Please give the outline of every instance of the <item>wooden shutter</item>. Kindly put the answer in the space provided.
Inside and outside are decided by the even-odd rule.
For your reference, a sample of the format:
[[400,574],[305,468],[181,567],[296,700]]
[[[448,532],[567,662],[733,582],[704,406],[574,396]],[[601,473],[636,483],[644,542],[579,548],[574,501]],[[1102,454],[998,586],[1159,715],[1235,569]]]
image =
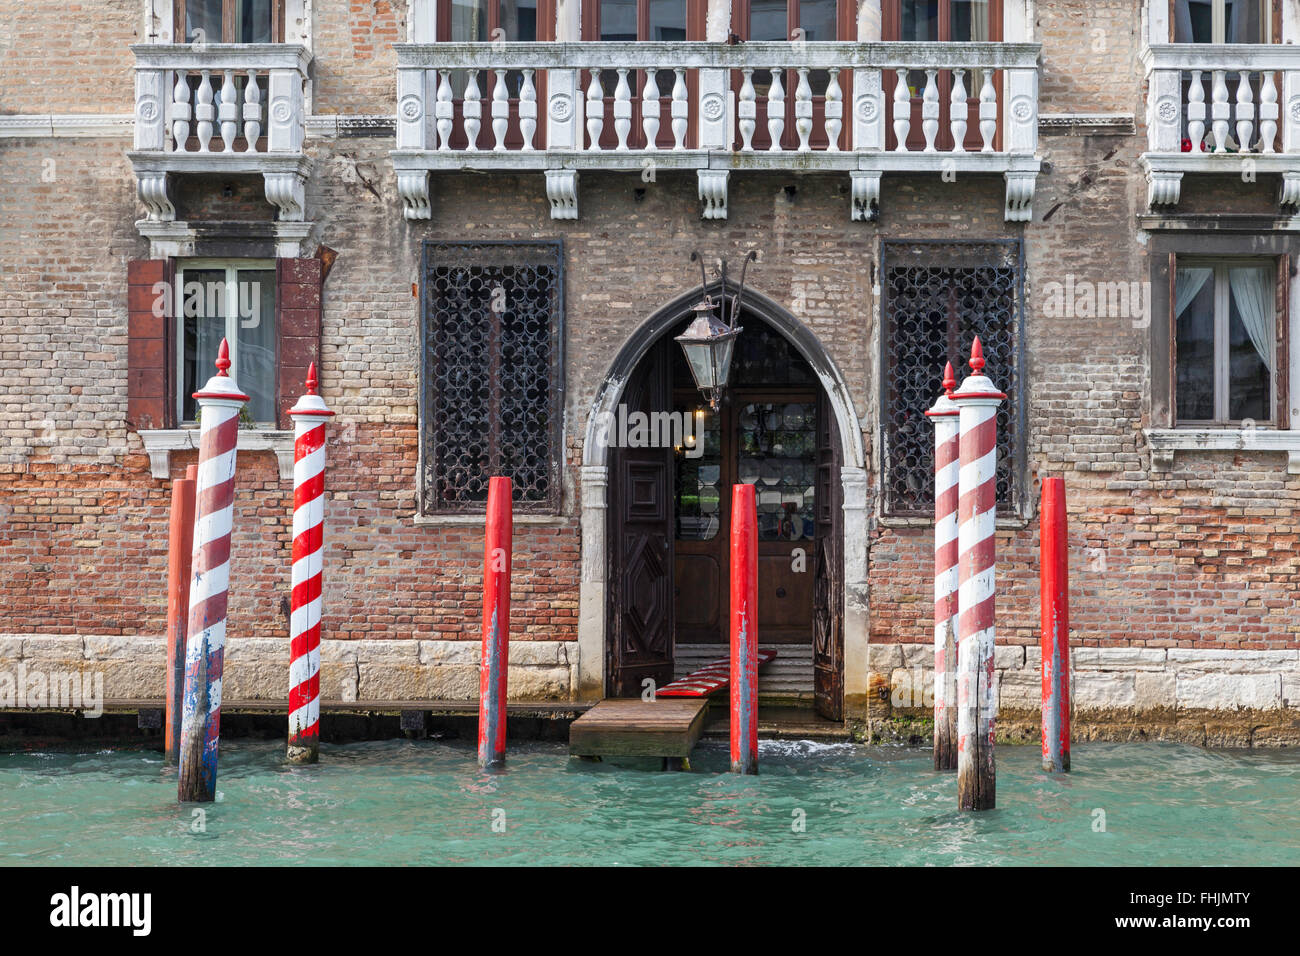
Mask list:
[[319,365],[322,328],[322,295],[323,275],[322,260],[314,258],[302,259],[278,259],[276,270],[277,373],[276,382],[277,425],[284,430],[293,427],[287,411],[302,393],[309,365],[315,361]]
[[128,261],[128,395],[127,424],[136,431],[174,427],[175,411],[172,389],[173,297],[170,293],[173,282],[173,269],[169,259],[139,259]]

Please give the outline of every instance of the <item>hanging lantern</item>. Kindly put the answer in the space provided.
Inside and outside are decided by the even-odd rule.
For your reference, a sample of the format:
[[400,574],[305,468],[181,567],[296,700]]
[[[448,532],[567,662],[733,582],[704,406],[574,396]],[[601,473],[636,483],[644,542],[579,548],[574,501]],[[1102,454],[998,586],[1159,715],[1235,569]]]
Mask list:
[[718,301],[723,317],[715,312],[714,299],[708,294],[703,262],[698,253],[692,253],[691,261],[701,261],[702,299],[693,309],[695,318],[685,331],[674,339],[681,345],[696,385],[714,410],[718,409],[721,392],[726,388],[733,358],[736,338],[743,330],[736,322],[748,264],[758,257],[752,250],[746,257],[742,272],[740,291],[729,299],[726,293],[726,262],[720,262],[720,274],[722,281],[722,293]]

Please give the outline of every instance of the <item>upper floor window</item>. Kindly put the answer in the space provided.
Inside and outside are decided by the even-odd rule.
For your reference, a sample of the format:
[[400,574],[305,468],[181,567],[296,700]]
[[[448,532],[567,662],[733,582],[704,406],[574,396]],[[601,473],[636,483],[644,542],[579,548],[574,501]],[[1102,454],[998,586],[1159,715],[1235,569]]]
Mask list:
[[1279,298],[1276,261],[1241,258],[1201,259],[1178,257],[1173,291],[1176,425],[1226,425],[1250,421],[1264,425],[1275,421],[1276,381],[1279,358]]
[[229,43],[259,43],[282,42],[284,33],[284,0],[175,0],[174,23],[184,25],[184,42]]
[[585,37],[617,42],[649,40],[666,42],[703,39],[702,30],[698,36],[688,25],[688,0],[596,0],[590,7],[589,29],[583,33]]
[[1275,42],[1275,3],[1270,0],[1175,0],[1173,7],[1173,40],[1177,43],[1199,43],[1216,44],[1233,43],[1256,44]]
[[882,24],[885,39],[918,42],[951,41],[986,41],[999,39],[1001,34],[1001,0],[885,0]]
[[507,42],[547,40],[553,38],[554,0],[438,0],[438,38],[451,42],[487,42],[497,39]]
[[212,365],[223,337],[230,344],[231,374],[250,399],[246,407],[248,417],[255,423],[275,424],[276,404],[277,337],[276,332],[276,263],[268,260],[183,260],[176,263],[175,296],[177,367],[177,421],[190,424],[196,420],[197,403],[192,396],[212,374]]

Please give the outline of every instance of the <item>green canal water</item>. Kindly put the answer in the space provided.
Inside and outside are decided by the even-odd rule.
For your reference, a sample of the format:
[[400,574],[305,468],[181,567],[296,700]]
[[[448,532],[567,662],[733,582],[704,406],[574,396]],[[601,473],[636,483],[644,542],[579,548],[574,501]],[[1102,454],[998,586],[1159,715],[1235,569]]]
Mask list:
[[324,746],[319,766],[287,768],[279,744],[232,740],[221,748],[220,802],[206,805],[204,821],[176,801],[175,775],[164,768],[160,753],[134,750],[0,754],[0,865],[388,864],[423,865],[493,864],[835,864],[1300,865],[1300,751],[1223,752],[1170,744],[1096,744],[1076,746],[1074,772],[1061,778],[1042,775],[1036,748],[1005,746],[998,750],[998,810],[968,815],[955,811],[955,778],[932,772],[928,750],[764,740],[758,777],[730,775],[724,743],[707,742],[697,749],[691,774],[570,760],[563,744],[535,743],[512,746],[505,772],[480,772],[469,741],[396,741]]

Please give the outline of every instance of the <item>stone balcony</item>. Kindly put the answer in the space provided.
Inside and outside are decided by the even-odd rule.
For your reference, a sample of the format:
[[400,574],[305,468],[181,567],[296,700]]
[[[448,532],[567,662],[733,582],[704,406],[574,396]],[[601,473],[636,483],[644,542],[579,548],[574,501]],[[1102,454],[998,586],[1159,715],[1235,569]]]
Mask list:
[[305,188],[312,164],[303,151],[306,117],[305,87],[312,53],[302,44],[134,44],[136,86],[134,148],[129,153],[147,218],[136,225],[152,240],[182,240],[187,224],[177,222],[172,190],[175,177],[190,174],[261,174],[267,199],[277,212],[276,232],[280,255],[297,256],[297,240],[305,237],[311,225],[305,222]]
[[703,219],[725,219],[730,175],[753,170],[842,173],[851,179],[851,218],[874,221],[879,211],[883,174],[994,174],[1005,178],[1007,221],[1029,221],[1037,175],[1039,44],[1016,43],[786,42],[543,42],[398,44],[397,147],[392,154],[407,219],[431,217],[431,173],[454,170],[543,172],[553,219],[577,219],[579,174],[584,170],[695,170]]
[[1278,202],[1285,214],[1294,214],[1300,204],[1300,47],[1276,44],[1152,44],[1142,54],[1148,85],[1147,117],[1148,143],[1140,162],[1149,184],[1149,205],[1154,209],[1178,205],[1186,176],[1231,176],[1253,183],[1258,175],[1281,175]]

